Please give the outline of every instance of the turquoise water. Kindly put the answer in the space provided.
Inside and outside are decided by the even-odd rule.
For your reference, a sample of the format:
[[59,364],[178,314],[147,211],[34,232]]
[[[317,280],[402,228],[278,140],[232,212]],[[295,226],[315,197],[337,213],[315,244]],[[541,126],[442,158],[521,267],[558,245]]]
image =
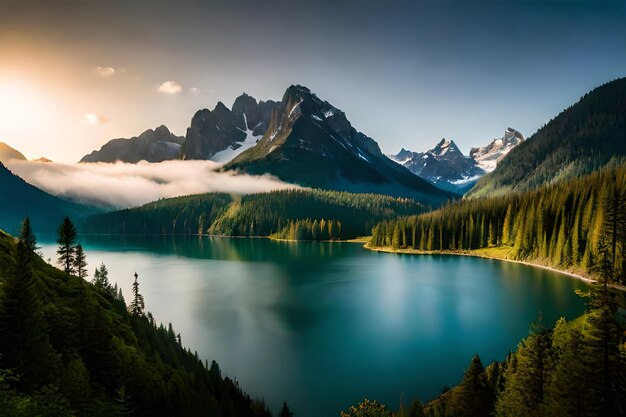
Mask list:
[[[540,310],[550,326],[559,317],[574,318],[584,310],[584,302],[573,292],[586,286],[582,282],[551,271],[506,262],[459,256],[413,256],[370,252],[353,243],[294,243],[255,239],[160,237],[84,237],[80,239],[86,249],[90,274],[101,261],[107,265],[110,280],[120,284],[128,301],[134,272],[139,273],[140,287],[148,308],[159,322],[172,323],[176,332],[181,332],[183,343],[208,361],[217,360],[225,374],[236,378],[248,393],[264,398],[275,414],[285,399],[298,417],[338,416],[339,411],[367,397],[398,409],[402,397],[406,405],[412,398],[431,399],[446,385],[456,385],[474,353],[478,353],[485,363],[504,358],[528,332],[528,326]],[[43,243],[44,256],[54,258],[55,246]]]

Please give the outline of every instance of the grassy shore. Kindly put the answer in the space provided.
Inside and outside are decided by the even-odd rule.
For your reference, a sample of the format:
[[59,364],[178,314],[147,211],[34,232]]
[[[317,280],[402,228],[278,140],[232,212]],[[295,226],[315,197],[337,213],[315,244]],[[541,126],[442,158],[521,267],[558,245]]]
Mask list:
[[[597,280],[586,272],[578,269],[564,269],[556,268],[548,264],[547,261],[535,260],[522,261],[514,259],[513,253],[513,249],[509,247],[494,247],[471,250],[447,251],[426,251],[409,248],[403,249],[388,247],[374,247],[366,243],[364,247],[370,250],[379,252],[409,254],[414,255],[443,255],[470,256],[504,261],[522,264],[534,267],[538,267],[556,272],[591,283],[597,282]],[[626,287],[618,284],[611,284],[611,287],[622,291],[626,291]]]

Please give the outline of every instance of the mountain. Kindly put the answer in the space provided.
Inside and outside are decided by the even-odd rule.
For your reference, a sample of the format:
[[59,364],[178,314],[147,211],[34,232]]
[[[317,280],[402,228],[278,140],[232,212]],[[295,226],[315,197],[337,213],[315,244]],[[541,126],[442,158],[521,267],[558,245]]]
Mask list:
[[422,153],[413,152],[403,149],[396,155],[394,155],[388,157],[407,168],[413,173],[431,182],[440,188],[455,192],[464,192],[474,184],[477,179],[486,172],[477,165],[473,159],[463,155],[459,148],[452,140],[443,139],[432,149]]
[[307,88],[299,85],[293,85],[287,89],[281,101],[273,109],[267,130],[255,146],[241,153],[224,167],[228,170],[236,170],[253,174],[272,174],[285,181],[311,187],[354,192],[367,192],[412,198],[435,206],[457,195],[439,189],[384,156],[375,141],[353,128],[343,112],[325,101],[321,100]]
[[95,213],[95,209],[67,201],[51,195],[29,184],[19,177],[15,175],[0,162],[0,228],[9,231],[17,231],[25,216],[29,216],[35,230],[42,232],[55,232],[64,217],[69,216],[73,219],[78,220]]
[[496,167],[498,162],[508,154],[510,150],[524,141],[524,136],[519,132],[509,127],[506,129],[503,137],[494,139],[485,147],[473,148],[470,151],[470,158],[474,160],[480,168],[486,172],[492,172]]
[[0,162],[5,163],[11,159],[22,160],[26,160],[26,157],[22,153],[3,142],[0,142]]
[[534,189],[548,183],[552,183],[577,177],[596,170],[614,161],[618,162],[626,158],[626,81],[625,77],[605,84],[584,95],[579,101],[566,109],[540,129],[533,135],[510,151],[506,157],[501,160],[495,170],[481,179],[468,195],[474,197],[490,195],[501,195],[511,191],[524,191]]
[[99,151],[95,151],[83,157],[79,162],[105,162],[109,163],[117,161],[132,163],[136,163],[142,160],[150,162],[159,162],[178,158],[184,138],[177,136],[170,132],[166,126],[162,125],[153,130],[151,129],[147,130],[137,137],[128,139],[122,138],[110,140]]
[[181,152],[182,158],[187,160],[200,159],[205,160],[209,159],[218,162],[228,162],[242,152],[256,145],[257,141],[267,130],[272,112],[277,103],[270,101],[259,101],[244,93],[236,99],[231,109],[227,108],[222,102],[218,102],[213,111],[204,109],[197,112],[192,118],[191,125],[188,129]]

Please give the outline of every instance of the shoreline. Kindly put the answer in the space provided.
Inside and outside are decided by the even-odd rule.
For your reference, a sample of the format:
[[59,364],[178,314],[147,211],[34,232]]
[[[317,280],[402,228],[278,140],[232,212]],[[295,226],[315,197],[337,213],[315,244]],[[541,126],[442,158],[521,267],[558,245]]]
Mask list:
[[[568,276],[572,278],[578,279],[588,284],[598,284],[597,280],[587,276],[577,273],[563,270],[543,264],[505,258],[481,253],[480,249],[476,251],[426,251],[414,249],[394,249],[390,247],[373,247],[366,243],[363,247],[368,250],[376,252],[415,255],[437,255],[460,256],[467,256],[501,261],[515,263],[547,270]],[[626,292],[626,286],[613,283],[609,287]]]

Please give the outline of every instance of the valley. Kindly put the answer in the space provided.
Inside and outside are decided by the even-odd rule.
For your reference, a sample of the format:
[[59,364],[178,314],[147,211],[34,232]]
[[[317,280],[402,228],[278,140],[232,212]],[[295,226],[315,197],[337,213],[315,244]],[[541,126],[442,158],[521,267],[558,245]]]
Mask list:
[[0,1],[0,378],[0,416],[14,417],[626,417],[626,77],[626,8],[616,2],[475,2],[337,1],[206,2]]

